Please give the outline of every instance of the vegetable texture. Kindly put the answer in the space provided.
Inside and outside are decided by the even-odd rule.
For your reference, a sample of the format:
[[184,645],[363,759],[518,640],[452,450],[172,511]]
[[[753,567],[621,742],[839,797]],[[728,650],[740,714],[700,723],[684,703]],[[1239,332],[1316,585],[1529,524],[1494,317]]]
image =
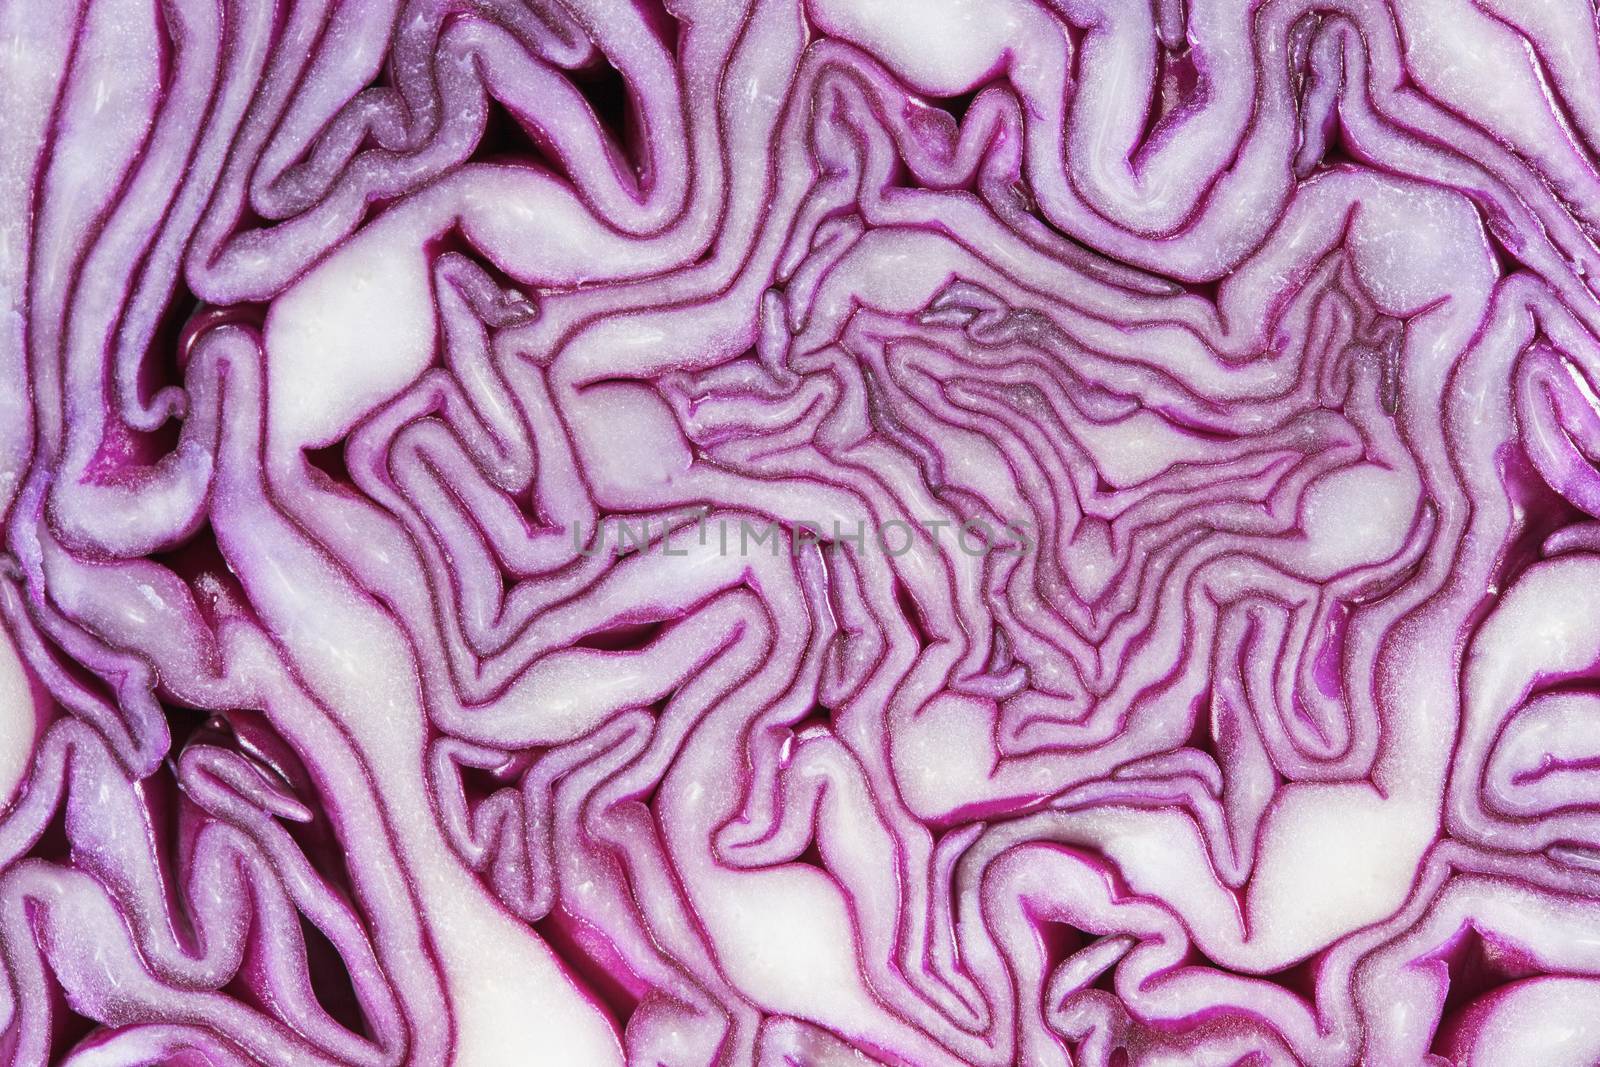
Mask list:
[[1600,45],[1586,0],[0,0],[0,1064],[690,1067],[1593,1064],[1600,1055]]

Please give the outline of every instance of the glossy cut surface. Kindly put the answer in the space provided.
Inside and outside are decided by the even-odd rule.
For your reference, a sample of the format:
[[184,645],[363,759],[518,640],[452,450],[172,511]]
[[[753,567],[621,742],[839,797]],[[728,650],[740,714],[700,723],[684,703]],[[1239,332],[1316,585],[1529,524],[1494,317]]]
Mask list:
[[1600,1063],[1600,30],[1585,0],[0,0],[0,1067],[1391,1067]]

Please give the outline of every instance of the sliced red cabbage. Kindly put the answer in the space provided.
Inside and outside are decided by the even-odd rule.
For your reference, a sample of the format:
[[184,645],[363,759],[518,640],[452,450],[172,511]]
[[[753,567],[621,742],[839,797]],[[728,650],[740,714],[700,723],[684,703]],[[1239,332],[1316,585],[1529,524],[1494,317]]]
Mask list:
[[1593,1063],[1600,1059],[1600,353],[1600,30],[1581,0],[286,0],[0,0],[0,1064],[193,1067],[1059,1067]]

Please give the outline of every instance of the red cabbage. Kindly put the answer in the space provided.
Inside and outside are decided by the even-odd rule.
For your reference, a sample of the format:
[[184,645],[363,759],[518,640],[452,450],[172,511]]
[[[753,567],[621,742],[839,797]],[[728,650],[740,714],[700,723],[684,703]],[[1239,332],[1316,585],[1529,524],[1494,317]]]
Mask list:
[[1600,30],[1580,0],[0,0],[0,1064],[423,1067],[1197,1067],[1235,1065],[1591,1064],[1600,1061],[1600,153]]

